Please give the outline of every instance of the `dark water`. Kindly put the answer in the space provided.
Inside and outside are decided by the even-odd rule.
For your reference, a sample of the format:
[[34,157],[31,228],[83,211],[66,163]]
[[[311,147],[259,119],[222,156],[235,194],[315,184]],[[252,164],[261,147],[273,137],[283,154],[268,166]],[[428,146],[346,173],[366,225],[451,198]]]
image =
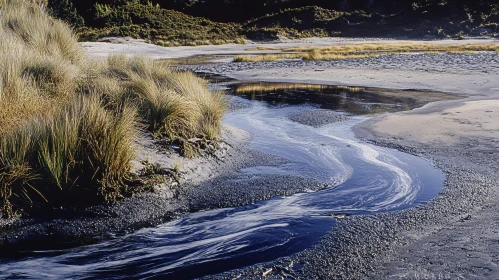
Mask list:
[[[248,83],[244,84],[233,84],[229,85],[230,92],[234,95],[251,100],[264,102],[270,106],[284,106],[313,105],[317,108],[358,115],[370,115],[382,113],[410,110],[418,107],[422,105],[415,96],[417,92],[410,94],[401,94],[397,95],[396,93],[410,91],[398,91],[385,89],[343,86],[318,85],[314,84],[268,83]],[[393,93],[388,95],[385,93]]]
[[[253,134],[252,148],[288,159],[287,163],[280,166],[257,166],[241,170],[241,177],[234,180],[271,174],[284,174],[305,177],[324,182],[329,187],[321,191],[302,193],[286,197],[279,197],[247,206],[194,213],[177,220],[93,245],[64,250],[32,252],[30,256],[22,259],[0,260],[0,278],[101,279],[105,278],[124,279],[189,279],[217,273],[293,254],[311,246],[333,228],[338,215],[372,214],[409,208],[434,198],[442,188],[445,176],[430,163],[422,159],[390,149],[378,147],[356,140],[351,130],[352,126],[365,120],[373,113],[401,110],[415,106],[413,101],[396,98],[388,98],[377,93],[358,88],[281,85],[277,88],[275,84],[266,88],[261,85],[257,87],[231,86],[233,102],[242,105],[225,116],[225,122],[243,128]],[[317,128],[294,121],[289,117],[305,111],[314,112],[333,111],[348,117],[345,121],[328,123]]]

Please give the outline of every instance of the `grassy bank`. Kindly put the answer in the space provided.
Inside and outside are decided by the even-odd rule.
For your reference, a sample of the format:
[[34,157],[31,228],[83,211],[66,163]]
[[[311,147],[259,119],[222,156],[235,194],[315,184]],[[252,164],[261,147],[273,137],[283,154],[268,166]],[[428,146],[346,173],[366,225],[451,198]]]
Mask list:
[[319,48],[313,47],[285,48],[276,48],[260,47],[250,50],[271,51],[280,51],[286,53],[281,53],[254,56],[250,55],[239,55],[234,58],[234,62],[248,62],[271,61],[282,59],[322,60],[338,60],[360,58],[374,58],[379,55],[394,54],[400,54],[423,53],[431,54],[448,53],[470,53],[482,51],[490,51],[499,52],[499,44],[443,44],[439,45],[433,44],[399,43],[385,44],[353,44],[339,45]]
[[114,202],[130,190],[131,164],[137,150],[137,139],[141,133],[151,133],[156,137],[189,145],[189,138],[216,139],[220,132],[220,121],[226,109],[223,94],[210,92],[206,86],[206,82],[192,74],[173,71],[166,65],[144,58],[127,58],[123,56],[113,56],[104,61],[89,61],[77,42],[77,38],[67,24],[49,17],[38,5],[25,1],[0,0],[0,134],[0,215],[11,217],[39,207],[54,206],[72,206]]

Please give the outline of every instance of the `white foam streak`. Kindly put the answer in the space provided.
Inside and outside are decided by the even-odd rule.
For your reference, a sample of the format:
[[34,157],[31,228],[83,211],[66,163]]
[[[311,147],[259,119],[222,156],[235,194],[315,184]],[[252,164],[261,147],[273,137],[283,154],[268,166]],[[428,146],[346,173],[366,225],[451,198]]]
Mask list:
[[[330,135],[329,137],[338,141],[346,143],[349,145],[358,149],[361,158],[366,162],[382,168],[386,171],[392,173],[391,181],[385,181],[381,184],[385,190],[381,189],[379,191],[385,195],[385,199],[377,203],[376,206],[370,206],[372,211],[380,210],[384,208],[394,208],[402,205],[411,203],[415,198],[418,192],[418,185],[413,184],[413,181],[408,173],[396,165],[390,163],[390,161],[380,161],[381,156],[380,151],[371,146],[352,140]],[[384,153],[385,160],[389,159],[393,156]]]

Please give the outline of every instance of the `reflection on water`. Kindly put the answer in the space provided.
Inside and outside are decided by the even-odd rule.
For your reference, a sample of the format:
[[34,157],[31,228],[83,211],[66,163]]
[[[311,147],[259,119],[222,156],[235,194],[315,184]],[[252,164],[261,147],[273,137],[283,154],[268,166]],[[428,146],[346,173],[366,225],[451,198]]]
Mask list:
[[198,55],[196,56],[185,57],[177,58],[172,58],[157,60],[156,63],[160,63],[165,64],[171,66],[194,65],[198,65],[203,64],[212,63],[212,60],[216,58],[213,56],[204,56]]
[[[251,177],[270,174],[299,176],[323,182],[329,187],[321,191],[302,193],[286,197],[280,197],[246,206],[214,210],[189,214],[177,220],[93,245],[57,251],[32,252],[30,256],[22,259],[0,260],[0,278],[12,278],[133,279],[189,279],[217,273],[293,254],[313,245],[333,227],[337,216],[376,213],[405,209],[432,199],[442,189],[445,175],[425,160],[394,150],[375,146],[356,140],[350,128],[367,119],[369,114],[414,107],[414,101],[374,93],[362,88],[273,84],[271,88],[255,84],[231,86],[235,102],[246,103],[243,107],[227,114],[224,121],[253,133],[251,148],[287,159],[281,166],[257,166],[241,170],[236,178],[227,179],[226,185],[234,181],[248,180],[249,187],[253,183]],[[326,110],[344,111],[355,116],[346,121],[314,127],[292,121],[287,116],[308,110]]]
[[375,114],[410,110],[419,107],[428,102],[421,99],[438,100],[455,98],[455,96],[443,93],[427,92],[422,92],[359,87],[307,84],[259,82],[261,83],[253,83],[233,84],[229,85],[229,92],[234,95],[250,100],[262,101],[272,106],[299,105],[308,104],[314,105],[319,108],[343,112],[356,115]]

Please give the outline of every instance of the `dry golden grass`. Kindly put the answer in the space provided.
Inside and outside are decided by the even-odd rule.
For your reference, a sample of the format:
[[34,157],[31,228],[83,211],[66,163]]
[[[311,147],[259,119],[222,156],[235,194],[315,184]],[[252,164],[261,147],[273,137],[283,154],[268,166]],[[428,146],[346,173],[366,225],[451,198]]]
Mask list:
[[378,56],[376,54],[362,53],[328,53],[320,52],[322,51],[316,49],[312,49],[312,50],[306,53],[303,57],[304,60],[340,60],[351,59],[370,58],[374,58]]
[[304,59],[302,58],[306,56],[306,54],[268,54],[264,55],[255,55],[257,56],[249,55],[239,55],[234,58],[233,62],[252,62],[271,61],[275,61],[283,59]]
[[497,51],[499,48],[499,44],[449,44],[407,43],[378,43],[374,44],[350,44],[330,46],[331,47],[313,48],[302,47],[294,48],[282,48],[281,51],[286,52],[310,52],[317,49],[320,52],[325,54],[332,53],[350,53],[383,51],[390,52],[408,52],[410,51],[417,52],[438,51],[436,52],[463,51]]
[[215,92],[208,90],[206,81],[189,72],[176,72],[171,74],[168,80],[172,89],[179,95],[183,96],[188,99],[193,101],[196,105],[196,109],[199,113],[199,118],[196,125],[198,133],[201,136],[211,140],[218,138],[221,128],[221,120],[226,110],[227,105],[226,100],[222,92]]
[[150,122],[150,126],[153,131],[170,139],[200,137],[210,139],[215,139],[219,136],[221,120],[225,112],[226,105],[224,96],[220,93],[208,90],[206,82],[202,79],[195,76],[191,73],[183,72],[171,72],[166,75],[166,71],[157,70],[148,73],[149,77],[144,75],[132,74],[132,91],[138,94],[139,100],[142,108]]
[[273,54],[253,56],[249,55],[239,55],[234,58],[233,62],[252,62],[271,61],[275,61],[283,59],[291,59],[314,60],[340,60],[360,58],[373,58],[377,56],[376,54],[369,54],[347,53],[341,53],[337,54],[329,53],[323,53],[317,50],[312,50],[308,52],[293,54]]
[[130,174],[131,162],[135,156],[135,144],[144,122],[149,128],[151,133],[173,140],[180,138],[190,139],[196,137],[211,139],[218,137],[221,119],[225,109],[224,96],[209,91],[205,81],[191,74],[174,72],[165,64],[144,57],[128,58],[124,56],[110,56],[107,61],[93,62],[87,60],[72,31],[67,25],[48,16],[38,5],[23,0],[0,0],[0,135],[0,215],[12,217],[17,209],[26,208],[48,202],[56,205],[65,204],[85,204],[97,202],[112,202],[121,196],[126,181]]
[[[221,122],[226,106],[225,99],[222,93],[208,90],[206,81],[197,77],[191,73],[172,71],[167,62],[162,61],[158,62],[146,57],[138,57],[128,58],[124,56],[110,56],[107,62],[107,67],[104,67],[101,74],[96,73],[97,78],[91,83],[98,87],[106,87],[119,99],[129,98],[140,104],[140,110],[148,123],[149,130],[159,137],[165,137],[173,141],[178,138],[187,139],[197,137],[213,140],[219,136]],[[121,89],[112,84],[112,79],[120,78]],[[102,75],[106,77],[103,81]]]
[[135,144],[138,134],[136,119],[136,109],[128,106],[115,111],[106,110],[98,96],[84,97],[60,111],[49,116],[33,118],[25,124],[14,127],[2,138],[0,152],[0,192],[10,195],[4,197],[0,209],[7,214],[12,212],[12,205],[29,205],[34,203],[47,202],[59,204],[72,203],[85,203],[103,201],[115,201],[121,194],[121,187],[131,168],[130,162],[135,156]]
[[59,56],[74,63],[81,63],[84,59],[83,51],[78,44],[76,36],[68,26],[61,21],[48,17],[44,11],[39,6],[31,4],[30,1],[14,0],[2,0],[1,8],[2,10],[2,16],[0,19],[3,31],[6,32],[22,41],[33,50],[35,50],[41,55]]
[[4,0],[0,2],[2,7],[0,21],[0,132],[32,116],[51,112],[55,108],[68,101],[68,95],[72,95],[78,86],[78,78],[80,74],[80,65],[83,61],[83,52],[80,48],[70,28],[62,23],[47,16],[40,8],[23,1],[8,1]]
[[414,53],[414,52],[431,54],[448,53],[460,53],[471,54],[478,51],[499,51],[499,44],[454,44],[402,43],[378,43],[374,44],[350,44],[338,45],[327,47],[319,47],[274,48],[264,47],[259,47],[248,50],[275,51],[287,52],[282,54],[272,54],[255,56],[247,55],[236,56],[233,62],[248,62],[271,61],[282,59],[324,60],[339,60],[361,58],[374,58],[379,55],[394,54]]
[[[52,60],[45,56],[41,56],[28,50],[26,46],[17,40],[4,33],[0,33],[0,77],[0,132],[4,132],[14,125],[34,115],[43,115],[51,112],[56,106],[68,101],[68,90],[74,90],[78,84],[75,75],[76,70],[69,64],[56,58]],[[4,44],[9,44],[10,41],[10,47],[7,48]],[[60,62],[60,67],[56,64]]]
[[138,77],[132,81],[132,88],[134,92],[138,94],[138,99],[144,115],[149,123],[149,129],[159,136],[164,135],[169,138],[174,139],[178,137],[184,137],[192,136],[196,128],[195,125],[199,115],[193,102],[184,97],[179,95],[168,89],[157,85],[155,81],[151,79],[143,79]]

